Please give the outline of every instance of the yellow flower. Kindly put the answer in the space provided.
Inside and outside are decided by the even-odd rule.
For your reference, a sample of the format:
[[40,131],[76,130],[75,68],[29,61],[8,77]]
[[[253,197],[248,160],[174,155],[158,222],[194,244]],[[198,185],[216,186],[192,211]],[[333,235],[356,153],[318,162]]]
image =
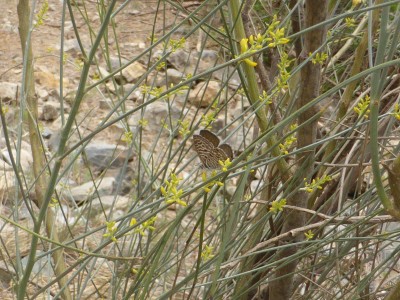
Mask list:
[[271,203],[271,206],[270,211],[274,213],[275,214],[280,211],[283,211],[283,209],[286,204],[286,199],[284,198],[278,201],[276,200]]

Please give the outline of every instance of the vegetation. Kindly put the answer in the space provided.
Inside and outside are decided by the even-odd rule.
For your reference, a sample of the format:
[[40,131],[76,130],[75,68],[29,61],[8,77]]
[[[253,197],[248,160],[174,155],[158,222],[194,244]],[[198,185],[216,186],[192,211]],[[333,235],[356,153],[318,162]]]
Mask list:
[[[122,54],[121,15],[135,8],[133,1],[66,1],[62,7],[64,16],[71,22],[80,50],[80,61],[73,61],[60,49],[58,56],[60,74],[73,65],[80,74],[69,114],[63,117],[59,146],[52,154],[44,145],[35,94],[31,34],[45,25],[50,18],[47,1],[38,2],[34,20],[29,23],[29,1],[19,0],[20,35],[24,58],[24,76],[20,109],[29,111],[17,135],[20,142],[28,129],[34,160],[33,177],[21,171],[19,157],[12,158],[17,187],[10,215],[0,217],[13,231],[14,247],[7,246],[4,224],[0,229],[2,245],[0,251],[7,270],[12,275],[10,293],[19,299],[51,296],[66,299],[96,298],[136,299],[399,299],[400,285],[396,271],[399,258],[400,182],[399,129],[400,1],[316,1],[206,0],[194,7],[178,1],[154,1],[145,8],[153,14],[146,46],[140,53],[127,57]],[[91,200],[86,201],[81,208],[73,205],[75,213],[73,223],[64,209],[66,201],[59,189],[63,179],[82,174],[96,184],[93,193],[99,195],[97,180],[104,177],[109,167],[97,175],[86,161],[85,146],[117,123],[124,129],[118,143],[136,158],[132,161],[127,157],[120,168],[122,179],[131,167],[135,171],[128,194],[129,200],[122,215],[115,213],[118,197],[94,219],[91,215]],[[205,127],[230,143],[236,154],[233,160],[220,161],[221,169],[210,171],[196,165],[199,160],[192,147],[192,135]],[[110,108],[93,131],[85,133],[80,126],[91,117],[81,118],[82,106],[92,96],[111,99]],[[189,64],[195,67],[183,73],[180,82],[160,84],[157,78],[165,75],[172,56],[189,50],[198,55]],[[219,73],[220,90],[206,107],[192,104],[190,93],[201,81],[210,86]],[[138,62],[146,66],[144,73],[128,88],[118,80],[124,69]],[[164,104],[169,112],[158,128],[149,128],[153,117],[145,113],[156,103]],[[1,104],[2,129],[9,153],[21,151],[21,143],[13,143],[7,134],[11,129],[5,118],[5,105]],[[219,59],[212,67],[201,68],[202,53],[210,49],[218,51]],[[17,213],[22,201],[29,209],[32,226],[22,222]],[[54,269],[52,277],[34,268],[43,257]],[[60,79],[61,110],[67,102]],[[137,91],[141,99],[132,106],[129,99]],[[82,44],[82,34],[90,35],[91,45]],[[121,67],[112,68],[112,59],[117,54]],[[22,242],[29,243],[29,251],[21,253]],[[100,70],[104,67],[110,71],[106,76]],[[237,75],[241,84],[232,84]],[[91,22],[95,14],[100,24]],[[33,187],[36,201],[30,199]]]

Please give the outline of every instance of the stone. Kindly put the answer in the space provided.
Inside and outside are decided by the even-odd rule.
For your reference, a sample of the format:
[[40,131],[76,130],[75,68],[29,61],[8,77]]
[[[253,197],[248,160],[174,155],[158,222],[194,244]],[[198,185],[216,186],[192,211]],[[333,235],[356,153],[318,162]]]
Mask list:
[[[100,78],[104,78],[110,75],[110,73],[104,68],[100,66],[99,65],[97,72],[99,72],[100,76]],[[106,80],[108,81],[111,79]]]
[[191,91],[187,90],[182,90],[181,93],[177,94],[172,97],[171,97],[170,101],[175,107],[175,105],[180,108],[183,108],[187,102],[188,94]]
[[20,89],[18,85],[19,84],[8,82],[0,82],[0,101],[3,103],[10,103],[19,99],[19,94],[18,96]]
[[137,113],[133,115],[130,125],[139,126],[139,121],[143,119],[147,121],[146,125],[143,129],[148,137],[152,137],[156,136],[161,129],[169,135],[169,131],[163,129],[164,122],[168,122],[169,118],[176,123],[181,116],[181,110],[174,106],[170,106],[168,109],[168,104],[163,102],[157,101],[148,105],[143,115]]
[[[38,71],[34,73],[36,83],[41,86],[46,87],[46,89],[59,89],[59,77],[47,71]],[[64,87],[68,87],[69,83],[68,79],[64,78],[63,81]]]
[[[76,38],[72,38],[74,39],[69,39],[64,41],[63,50],[65,52],[69,52],[75,54],[80,52],[81,51],[80,48],[78,41]],[[61,46],[59,45],[57,50],[59,50]]]
[[190,55],[187,51],[181,50],[177,50],[169,55],[167,58],[167,62],[171,65],[177,70],[182,72],[186,72],[187,70],[187,65],[190,64]]
[[[119,210],[123,211],[127,210],[130,199],[124,196],[104,195],[106,196],[97,197],[91,200],[90,205],[81,207],[82,214],[89,218],[93,218],[97,215],[105,213],[107,215],[109,215],[109,211],[112,207],[113,211],[113,217],[115,218],[114,212]],[[88,213],[84,212],[87,209]]]
[[[134,185],[134,181],[136,181],[138,173],[134,171],[137,169],[129,164],[126,168],[112,169],[108,169],[105,174],[105,176],[110,177],[115,177],[116,179],[115,194],[121,195],[125,195],[129,193],[133,187]],[[139,188],[144,189],[144,185]]]
[[49,98],[49,93],[46,89],[40,88],[39,87],[36,91],[36,92],[38,99],[42,100],[43,101],[47,101]]
[[50,152],[51,151],[57,151],[61,138],[61,131],[59,130],[53,130],[48,140],[47,146]]
[[227,68],[220,69],[214,72],[213,71],[212,77],[217,80],[221,82],[226,82],[228,79],[228,87],[233,90],[234,90],[238,89],[241,84],[240,76],[239,75],[235,67],[228,66]]
[[[66,200],[77,202],[75,203],[80,203],[100,196],[111,195],[113,194],[115,183],[115,177],[104,177],[99,179],[94,182],[91,181],[78,186],[72,188],[68,191],[64,190],[61,197],[68,199]],[[97,186],[97,191],[95,190]]]
[[50,139],[50,137],[51,137],[53,133],[52,130],[47,127],[44,127],[41,133],[43,138],[46,139]]
[[100,109],[108,110],[109,109],[113,107],[113,103],[111,99],[110,98],[106,98],[104,99],[100,99],[99,104]]
[[[134,83],[146,72],[146,68],[141,64],[138,62],[133,62],[133,63],[129,65],[125,68],[122,71],[122,75],[123,77],[121,81],[123,83]],[[115,77],[118,77],[117,73]]]
[[13,170],[11,171],[1,170],[0,173],[0,203],[4,203],[11,199],[15,197],[15,187],[16,189],[15,182],[16,184],[15,178],[15,174]]
[[48,102],[44,104],[42,108],[42,114],[40,115],[40,119],[42,120],[49,121],[53,121],[58,118],[59,114],[60,104],[56,102]]
[[197,107],[203,108],[207,107],[213,103],[221,89],[220,86],[219,82],[215,81],[211,81],[207,82],[202,82],[196,85],[194,89],[190,91],[189,97],[189,101],[194,105]]
[[[122,167],[125,161],[128,154],[128,149],[125,147],[107,143],[103,142],[91,142],[85,149],[85,155],[90,165],[100,170],[107,168],[118,168]],[[132,153],[128,160],[129,162],[133,157]]]
[[[51,258],[51,256],[48,252],[47,255],[44,251],[40,250],[36,251],[37,258],[36,258],[32,269],[32,273],[35,274],[40,274],[44,277],[51,278],[55,276],[52,264],[50,264]],[[21,263],[24,268],[25,269],[28,263],[29,256],[26,256],[22,258]]]
[[112,72],[118,69],[122,66],[128,63],[129,62],[126,58],[114,57],[114,56],[110,58],[111,72]]
[[135,102],[140,101],[143,97],[143,95],[141,91],[136,87],[135,89],[135,84],[133,84],[127,83],[129,84],[124,84],[123,87],[124,97],[128,98],[127,99]]
[[21,143],[21,149],[22,149],[28,152],[28,153],[32,153],[32,151],[30,143],[26,141],[22,140]]
[[[28,171],[31,167],[33,162],[33,158],[31,153],[21,148],[20,153],[20,164],[22,169],[24,173]],[[10,154],[7,149],[1,151],[1,157],[5,162],[11,166],[12,166],[11,158]],[[12,152],[13,158],[16,163],[17,152],[13,148]]]
[[176,85],[177,84],[184,80],[185,76],[183,73],[177,70],[170,68],[169,67],[166,71],[164,84],[168,87],[172,84]]
[[198,69],[199,74],[200,73],[206,71],[216,66],[218,59],[218,52],[214,50],[210,50],[204,49],[200,54],[200,61]]

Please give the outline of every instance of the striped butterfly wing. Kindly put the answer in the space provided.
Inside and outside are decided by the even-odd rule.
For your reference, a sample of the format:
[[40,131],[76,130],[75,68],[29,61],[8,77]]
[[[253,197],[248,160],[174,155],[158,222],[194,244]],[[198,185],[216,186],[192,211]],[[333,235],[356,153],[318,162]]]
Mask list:
[[216,149],[212,142],[210,141],[206,138],[201,135],[193,135],[194,144],[195,150],[197,153],[204,167],[209,168],[213,168],[211,167],[215,164],[212,163],[213,159],[211,158],[213,154],[212,154],[215,148]]
[[207,130],[204,129],[200,131],[200,135],[212,143],[214,147],[218,147],[218,146],[220,142],[219,138],[214,134],[211,132]]
[[230,145],[226,144],[223,144],[218,147],[218,148],[222,149],[226,156],[227,157],[223,160],[227,160],[225,159],[230,158],[231,162],[233,159],[233,151]]
[[231,147],[227,144],[223,144],[219,146],[219,138],[208,130],[201,130],[199,135],[193,135],[195,149],[198,154],[201,161],[204,167],[211,169],[216,169],[220,168],[219,161],[224,161],[228,158],[233,159],[233,152]]

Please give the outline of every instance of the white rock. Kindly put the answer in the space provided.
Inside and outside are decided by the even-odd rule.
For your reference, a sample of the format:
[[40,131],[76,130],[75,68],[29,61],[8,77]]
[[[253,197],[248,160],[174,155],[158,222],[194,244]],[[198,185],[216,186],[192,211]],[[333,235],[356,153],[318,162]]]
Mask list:
[[[71,201],[75,201],[77,203],[92,199],[99,196],[112,195],[113,193],[115,182],[115,177],[105,177],[95,181],[95,183],[91,181],[76,187],[71,188],[69,192],[65,191],[63,192],[62,196]],[[97,193],[95,187],[97,185]]]
[[14,101],[18,99],[18,93],[19,87],[18,89],[18,84],[9,82],[0,82],[0,101],[2,101],[2,103],[8,103]]
[[197,85],[194,89],[190,91],[189,97],[189,101],[197,107],[202,107],[200,108],[208,107],[216,98],[221,88],[219,82],[215,81],[210,81],[208,82],[202,82]]
[[141,64],[138,62],[134,62],[122,70],[123,81],[122,82],[134,83],[146,72],[146,68]]

